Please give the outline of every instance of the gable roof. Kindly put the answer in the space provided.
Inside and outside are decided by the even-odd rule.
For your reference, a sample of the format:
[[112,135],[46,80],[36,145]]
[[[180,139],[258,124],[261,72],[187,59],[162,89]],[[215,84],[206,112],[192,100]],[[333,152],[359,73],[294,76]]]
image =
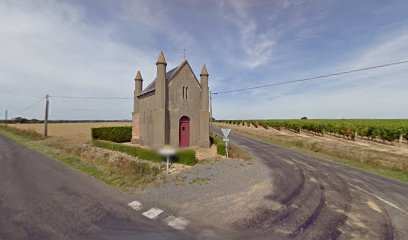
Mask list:
[[[148,85],[138,96],[140,96],[152,91],[156,89],[155,88],[156,79]],[[168,80],[178,67],[172,69],[166,73],[166,80]]]
[[[176,70],[180,69],[186,64],[191,68],[188,63],[187,60],[184,60],[180,65],[174,68],[167,72],[166,73],[166,81],[169,81],[173,79],[176,74],[177,76],[178,71]],[[141,96],[147,93],[154,91],[156,86],[156,79],[150,83],[137,97]],[[198,83],[200,86],[200,84],[195,76],[194,71],[193,73],[194,77]]]

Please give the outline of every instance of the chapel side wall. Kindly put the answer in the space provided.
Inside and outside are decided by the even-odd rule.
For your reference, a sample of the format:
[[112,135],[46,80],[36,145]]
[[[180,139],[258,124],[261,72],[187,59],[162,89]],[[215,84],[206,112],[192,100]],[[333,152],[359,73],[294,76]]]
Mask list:
[[[201,88],[187,64],[183,66],[183,67],[173,80],[170,81],[168,90],[169,98],[168,108],[169,110],[169,120],[168,118],[170,129],[169,135],[170,145],[177,148],[179,145],[179,121],[182,116],[188,116],[190,119],[190,146],[200,146],[200,108],[201,104],[200,100],[201,92]],[[188,99],[183,99],[183,86],[188,88]]]
[[155,105],[154,92],[150,93],[148,93],[143,96],[139,97],[140,101],[140,112],[139,116],[140,126],[139,124],[140,130],[140,144],[144,145],[148,145],[150,146],[154,145],[153,138],[154,133],[153,132],[153,112]]
[[139,119],[140,114],[139,112],[135,113],[134,111],[132,114],[132,136],[131,143],[133,144],[140,143],[140,117]]

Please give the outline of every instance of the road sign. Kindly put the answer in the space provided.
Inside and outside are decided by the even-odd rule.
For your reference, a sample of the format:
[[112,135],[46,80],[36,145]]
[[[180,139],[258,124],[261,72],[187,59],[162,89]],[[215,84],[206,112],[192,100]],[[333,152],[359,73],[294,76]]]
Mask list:
[[225,139],[228,139],[228,136],[231,130],[232,129],[226,128],[221,128],[221,130],[223,134]]
[[223,138],[223,141],[228,142],[230,140],[227,138]]

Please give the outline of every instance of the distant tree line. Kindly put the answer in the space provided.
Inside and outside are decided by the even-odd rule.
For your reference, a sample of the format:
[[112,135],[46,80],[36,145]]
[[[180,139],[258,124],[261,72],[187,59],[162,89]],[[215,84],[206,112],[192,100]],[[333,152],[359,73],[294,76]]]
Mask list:
[[[131,120],[50,120],[47,122],[52,123],[73,123],[92,122],[131,122]],[[35,119],[36,118],[29,119],[21,117],[17,117],[6,121],[8,122],[6,123],[15,124],[17,123],[22,124],[33,124],[44,123],[44,121],[43,120]],[[5,122],[4,118],[3,120],[0,120],[1,124]]]

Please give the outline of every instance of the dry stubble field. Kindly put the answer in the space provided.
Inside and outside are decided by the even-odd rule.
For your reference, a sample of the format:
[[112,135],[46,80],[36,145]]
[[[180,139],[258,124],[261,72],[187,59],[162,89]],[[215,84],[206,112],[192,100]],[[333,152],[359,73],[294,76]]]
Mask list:
[[[100,127],[107,126],[105,127],[116,126],[131,126],[131,122],[90,122],[88,123],[50,123],[48,126],[48,133],[50,137],[63,138],[69,140],[74,140],[79,143],[83,143],[87,142],[91,140],[91,128]],[[44,130],[43,124],[9,124],[9,126],[20,129],[29,130],[29,129],[34,130],[39,133],[42,134]]]

